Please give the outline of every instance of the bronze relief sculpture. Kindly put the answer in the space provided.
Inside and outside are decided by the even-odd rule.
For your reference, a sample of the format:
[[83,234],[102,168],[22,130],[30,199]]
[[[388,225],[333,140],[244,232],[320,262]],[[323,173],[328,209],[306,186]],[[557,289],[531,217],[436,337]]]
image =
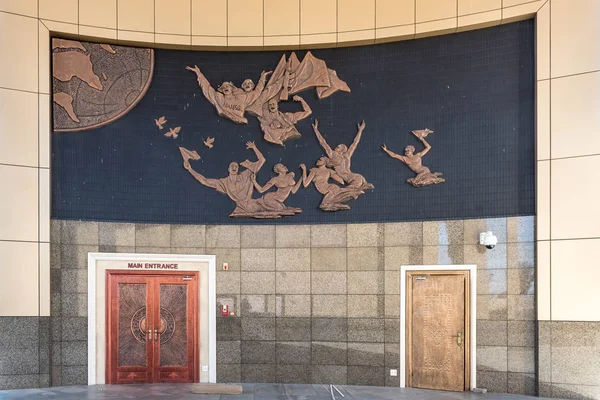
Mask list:
[[301,135],[295,127],[297,122],[311,115],[313,111],[302,97],[295,95],[292,100],[302,103],[303,111],[292,113],[284,113],[279,110],[278,101],[276,97],[271,98],[265,105],[267,109],[261,115],[257,116],[266,141],[276,144],[283,145],[285,140],[301,138]]
[[417,174],[416,177],[407,179],[407,182],[415,187],[421,187],[445,182],[445,180],[440,172],[431,172],[430,169],[422,164],[422,157],[428,153],[432,146],[424,138],[429,134],[434,132],[428,129],[423,130],[416,130],[411,132],[424,144],[425,148],[422,152],[415,153],[415,148],[411,145],[406,146],[404,152],[403,156],[395,153],[387,148],[384,143],[382,146],[383,151],[393,158],[401,161],[407,165],[411,170]]
[[[229,217],[238,218],[273,219],[302,212],[299,208],[286,207],[284,203],[290,193],[296,193],[300,184],[294,181],[294,174],[288,172],[285,166],[277,164],[274,169],[278,175],[270,180],[264,187],[257,184],[255,176],[264,164],[266,160],[253,142],[246,142],[247,149],[253,150],[257,157],[257,161],[253,162],[246,160],[240,163],[231,162],[228,169],[229,175],[224,178],[207,178],[192,168],[189,159],[200,159],[196,152],[180,147],[183,160],[183,165],[198,182],[205,186],[215,189],[219,192],[225,194],[236,203],[236,207]],[[275,186],[277,190],[257,199],[252,198],[254,187],[262,193]],[[240,172],[240,167],[246,168]]]

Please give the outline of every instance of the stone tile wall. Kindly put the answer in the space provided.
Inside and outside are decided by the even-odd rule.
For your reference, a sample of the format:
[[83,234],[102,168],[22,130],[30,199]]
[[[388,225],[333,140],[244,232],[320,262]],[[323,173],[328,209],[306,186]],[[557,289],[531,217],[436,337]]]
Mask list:
[[[235,226],[161,225],[59,221],[52,221],[52,385],[85,384],[87,377],[87,252],[113,252],[214,254],[217,258],[217,305],[227,304],[237,316],[217,319],[217,379],[222,382],[325,382],[341,384],[399,386],[399,377],[390,377],[389,370],[399,368],[400,308],[400,266],[408,264],[478,264],[477,323],[477,357],[478,385],[491,391],[535,394],[534,223],[533,216],[464,221],[294,226],[285,225]],[[500,241],[494,250],[487,250],[478,245],[478,233],[492,229]],[[224,261],[230,265],[227,271],[220,269]]]

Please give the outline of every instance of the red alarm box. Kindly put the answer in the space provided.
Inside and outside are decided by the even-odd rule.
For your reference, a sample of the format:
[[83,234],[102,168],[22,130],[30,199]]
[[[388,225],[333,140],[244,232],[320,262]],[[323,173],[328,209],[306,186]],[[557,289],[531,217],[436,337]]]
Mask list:
[[224,317],[229,316],[229,309],[228,305],[222,305],[221,308],[221,315]]

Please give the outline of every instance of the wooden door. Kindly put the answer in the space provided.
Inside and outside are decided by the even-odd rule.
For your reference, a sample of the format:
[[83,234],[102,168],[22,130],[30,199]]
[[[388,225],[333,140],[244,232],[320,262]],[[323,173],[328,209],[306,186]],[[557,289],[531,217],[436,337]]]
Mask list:
[[469,390],[469,275],[468,271],[432,271],[428,272],[408,271],[407,276],[407,380],[409,387],[457,391]]
[[189,382],[198,381],[197,361],[199,352],[198,339],[197,273],[179,274],[154,272],[147,274],[139,273],[133,274],[126,271],[107,271],[107,356],[106,383]]

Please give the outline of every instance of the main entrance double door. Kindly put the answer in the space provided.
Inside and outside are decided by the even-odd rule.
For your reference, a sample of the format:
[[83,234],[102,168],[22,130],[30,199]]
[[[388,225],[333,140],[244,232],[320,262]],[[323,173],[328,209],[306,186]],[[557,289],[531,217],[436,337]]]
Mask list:
[[198,296],[198,276],[194,273],[183,274],[169,273],[130,274],[125,271],[107,271],[107,357],[106,382],[110,384],[129,383],[173,382],[198,382]]

